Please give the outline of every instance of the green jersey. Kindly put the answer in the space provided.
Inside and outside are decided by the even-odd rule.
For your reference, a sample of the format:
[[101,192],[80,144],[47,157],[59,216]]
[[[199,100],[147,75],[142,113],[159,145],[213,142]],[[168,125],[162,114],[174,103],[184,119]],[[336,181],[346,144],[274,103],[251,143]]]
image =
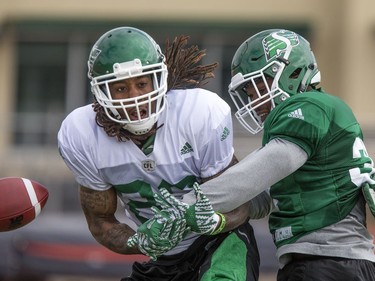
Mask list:
[[276,204],[276,210],[270,214],[269,226],[277,247],[294,242],[299,238],[306,234],[337,222],[345,218],[353,208],[361,194],[361,186],[367,182],[372,182],[373,164],[371,159],[366,152],[360,127],[350,108],[340,99],[320,91],[310,91],[289,98],[273,109],[267,118],[264,125],[263,146],[275,138],[285,139],[300,146],[308,155],[308,161],[296,171],[278,182],[271,187],[270,193]]

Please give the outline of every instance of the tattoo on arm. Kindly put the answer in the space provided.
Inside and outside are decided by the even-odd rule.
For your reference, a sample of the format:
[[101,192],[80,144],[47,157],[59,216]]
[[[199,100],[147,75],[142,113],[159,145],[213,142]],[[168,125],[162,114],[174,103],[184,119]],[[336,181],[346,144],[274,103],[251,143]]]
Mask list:
[[97,191],[81,186],[80,189],[80,198],[82,209],[85,215],[90,231],[95,239],[101,244],[115,252],[123,254],[136,254],[140,253],[137,248],[131,248],[127,247],[127,239],[136,232],[133,229],[127,225],[118,221],[115,216],[115,213],[117,209],[117,195],[114,189],[112,188],[105,191]]

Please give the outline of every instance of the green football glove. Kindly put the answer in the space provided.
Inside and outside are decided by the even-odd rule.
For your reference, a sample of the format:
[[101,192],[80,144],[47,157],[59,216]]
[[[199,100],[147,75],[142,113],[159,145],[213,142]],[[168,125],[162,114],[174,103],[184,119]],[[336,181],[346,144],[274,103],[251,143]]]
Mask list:
[[128,239],[127,244],[130,247],[138,246],[139,250],[144,254],[148,256],[153,260],[155,260],[161,255],[175,247],[185,236],[189,229],[184,218],[173,216],[175,215],[165,211],[161,211],[156,208],[152,208],[154,213],[154,217],[143,224],[137,229],[137,233],[132,236]]
[[190,227],[192,231],[202,234],[206,234],[210,235],[219,233],[215,231],[219,223],[222,222],[219,227],[220,231],[224,228],[225,224],[224,216],[218,213],[215,213],[209,200],[203,193],[198,183],[194,183],[193,188],[195,192],[196,198],[196,203],[190,206],[187,204],[178,200],[164,188],[160,188],[160,193],[155,194],[154,197],[157,203],[159,204],[163,211],[172,214],[176,217],[182,217],[186,219],[186,224]]

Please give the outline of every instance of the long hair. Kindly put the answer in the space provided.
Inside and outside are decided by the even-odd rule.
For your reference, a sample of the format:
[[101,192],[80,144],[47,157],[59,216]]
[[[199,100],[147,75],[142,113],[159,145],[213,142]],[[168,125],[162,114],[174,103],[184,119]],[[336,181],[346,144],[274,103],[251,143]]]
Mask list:
[[[218,64],[219,63],[214,63],[206,65],[199,64],[201,60],[206,54],[206,50],[199,50],[198,46],[194,45],[187,47],[187,43],[189,36],[182,35],[174,39],[172,43],[167,38],[165,54],[168,72],[168,90],[175,89],[184,89],[201,87],[206,84],[208,79],[214,77],[214,71]],[[96,123],[105,130],[108,136],[115,137],[120,141],[132,140],[137,145],[155,133],[158,128],[155,127],[146,134],[142,135],[135,135],[124,129],[122,124],[113,121],[107,116],[103,107],[96,101],[93,102],[93,108],[96,113]]]

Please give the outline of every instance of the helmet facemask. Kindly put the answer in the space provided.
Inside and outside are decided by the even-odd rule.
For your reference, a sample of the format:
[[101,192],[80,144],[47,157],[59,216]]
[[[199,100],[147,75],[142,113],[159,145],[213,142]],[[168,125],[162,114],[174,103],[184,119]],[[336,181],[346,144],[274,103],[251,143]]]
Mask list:
[[[97,113],[97,120],[105,129],[108,135],[112,135],[111,128],[116,127],[118,132],[119,125],[133,135],[141,136],[151,132],[165,106],[164,100],[167,89],[167,80],[168,72],[164,57],[158,44],[146,33],[138,29],[131,27],[120,27],[109,31],[101,36],[94,45],[90,53],[88,63],[88,76],[91,81],[91,90],[95,98],[98,108],[94,109]],[[139,91],[140,96],[133,95],[128,98],[119,98],[118,94],[114,97],[110,90],[112,83],[121,83],[122,80],[131,79],[144,76],[149,76],[152,80],[153,89],[146,93],[143,91]]]
[[[282,63],[275,61],[267,65],[261,70],[246,74],[238,73],[233,77],[229,86],[229,93],[237,109],[235,115],[236,117],[244,128],[253,134],[256,134],[263,129],[263,123],[265,118],[274,107],[282,101],[289,97],[287,93],[280,89],[278,85],[278,81],[284,67]],[[249,89],[251,89],[252,94],[250,98],[249,93]]]
[[[142,135],[150,131],[153,126],[157,121],[160,114],[164,109],[165,103],[165,94],[167,90],[167,68],[164,62],[143,66],[139,58],[133,61],[113,64],[113,73],[108,74],[92,78],[91,84],[93,92],[98,103],[103,107],[108,118],[113,121],[124,125],[123,128],[136,135]],[[153,82],[153,91],[136,97],[121,99],[114,99],[111,94],[109,84],[126,79],[150,75]]]

